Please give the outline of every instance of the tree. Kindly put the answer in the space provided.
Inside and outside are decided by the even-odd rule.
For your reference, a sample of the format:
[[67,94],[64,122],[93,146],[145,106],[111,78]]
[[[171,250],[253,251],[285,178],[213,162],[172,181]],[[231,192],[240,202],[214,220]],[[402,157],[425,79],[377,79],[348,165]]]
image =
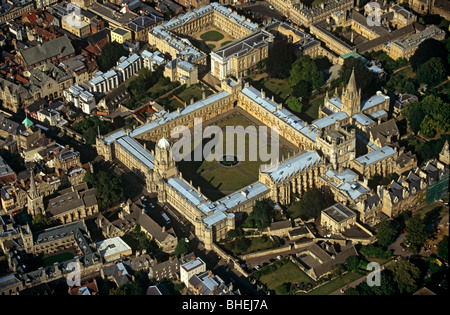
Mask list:
[[320,189],[316,188],[311,188],[306,191],[302,196],[299,202],[295,206],[298,210],[301,216],[303,216],[307,219],[317,217],[324,208],[328,205],[327,201],[327,197],[322,193]]
[[253,207],[253,217],[256,227],[261,230],[269,226],[271,221],[272,215],[272,206],[265,200],[258,200]]
[[181,254],[185,254],[187,253],[189,248],[188,244],[183,237],[178,240],[178,243],[175,249],[175,256],[179,257]]
[[345,268],[343,264],[336,264],[332,267],[332,271],[331,274],[333,278],[336,278],[340,276],[345,272]]
[[235,253],[242,253],[248,250],[248,249],[251,245],[251,243],[252,243],[250,239],[243,237],[239,237],[233,242],[233,246]]
[[410,59],[410,63],[414,70],[417,71],[421,65],[425,64],[428,61],[434,57],[441,58],[445,63],[445,67],[449,66],[448,65],[447,60],[448,52],[446,47],[444,43],[435,39],[431,38],[422,42],[414,54]]
[[393,279],[397,284],[399,292],[402,293],[410,294],[417,290],[418,281],[420,277],[420,269],[416,267],[413,263],[405,260],[400,260],[392,266],[391,270],[393,274]]
[[302,104],[298,99],[297,97],[291,96],[286,100],[286,104],[289,109],[295,113],[301,113],[303,105]]
[[120,43],[114,41],[106,44],[103,48],[100,55],[97,58],[97,63],[101,71],[107,71],[111,68],[116,65],[117,61],[123,56],[127,56],[127,52]]
[[272,48],[267,59],[267,63],[266,64],[268,73],[271,77],[276,78],[284,79],[289,77],[292,64],[295,60],[295,53],[293,45],[286,40],[279,37],[275,39]]
[[373,257],[380,258],[387,258],[393,255],[391,251],[386,251],[380,246],[374,244],[370,244],[372,245],[363,246],[360,251],[364,256],[369,258]]
[[299,81],[304,81],[308,82],[312,89],[316,89],[321,87],[324,83],[324,79],[322,71],[318,68],[316,63],[310,56],[306,55],[296,60],[292,66],[292,68],[290,71],[289,82],[289,86],[292,88],[298,85]]
[[85,173],[84,181],[96,189],[96,196],[98,203],[100,211],[107,209],[116,205],[120,203],[123,199],[123,190],[121,177],[112,172],[100,171],[97,173],[91,174],[93,173],[89,170]]
[[410,126],[412,130],[416,133],[420,131],[420,127],[422,122],[425,117],[425,114],[421,106],[420,102],[416,102],[409,104],[404,108],[403,113]]
[[416,251],[420,250],[420,249],[426,240],[427,239],[427,235],[425,231],[425,226],[420,218],[417,214],[410,219],[409,220],[406,225],[407,232],[406,239],[409,243],[412,251]]
[[434,57],[423,63],[425,64],[420,65],[416,73],[416,78],[419,82],[434,86],[435,85],[441,82],[445,79],[447,72],[445,68],[445,65],[441,58]]
[[347,258],[345,262],[346,269],[350,271],[356,270],[358,268],[360,261],[360,257],[358,256],[351,256]]
[[393,220],[385,220],[380,223],[377,227],[378,232],[377,235],[377,240],[378,244],[384,247],[390,246],[389,245],[393,242],[394,242],[397,237],[398,233],[398,229],[396,227]]
[[312,91],[310,81],[300,80],[297,84],[292,87],[292,92],[293,96],[297,98],[302,100],[302,102],[308,102],[311,96]]
[[438,244],[437,248],[438,252],[438,255],[443,259],[447,261],[448,261],[449,248],[448,250],[449,236],[447,235],[443,237],[443,238]]
[[32,224],[33,230],[42,230],[50,227],[54,224],[43,214],[38,214],[32,218]]

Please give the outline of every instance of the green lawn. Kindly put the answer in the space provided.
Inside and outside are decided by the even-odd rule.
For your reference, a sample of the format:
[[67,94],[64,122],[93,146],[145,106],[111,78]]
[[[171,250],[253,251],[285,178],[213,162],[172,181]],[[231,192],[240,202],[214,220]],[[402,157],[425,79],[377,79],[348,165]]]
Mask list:
[[224,37],[224,35],[218,31],[212,30],[207,32],[206,32],[201,35],[200,34],[200,38],[204,40],[205,41],[219,41],[223,39]]
[[233,41],[226,41],[221,43],[221,47],[222,47],[232,42]]
[[302,282],[309,282],[313,280],[306,275],[306,274],[293,263],[289,261],[274,272],[261,276],[259,280],[263,283],[267,285],[268,289],[273,290],[278,286],[286,282],[289,282],[294,284]]
[[243,173],[240,169],[236,168],[225,168],[220,166],[216,168],[206,172],[201,175],[208,182],[217,189],[221,191],[232,191],[240,189],[255,182],[255,180]]
[[281,79],[271,78],[265,82],[264,86],[267,90],[281,98],[282,100],[286,100],[291,93],[291,89],[288,85],[288,80],[286,79]]
[[61,262],[69,260],[73,258],[74,256],[72,253],[68,252],[64,252],[62,253],[61,253],[44,258],[43,259],[45,266],[49,266],[53,265],[53,263],[57,262]]
[[300,293],[297,295],[327,295],[332,292],[333,292],[350,283],[362,277],[362,275],[356,272],[349,272],[344,275],[335,279],[332,281],[317,288],[306,294],[304,293]]
[[319,108],[320,105],[323,105],[325,94],[318,94],[320,95],[316,95],[311,101],[311,104],[307,110],[306,108],[305,114],[309,116],[312,120],[314,120],[318,118]]
[[235,244],[236,240],[230,240],[223,243],[224,248],[231,252],[234,256],[238,256],[262,251],[277,248],[278,244],[270,238],[266,237],[258,237],[254,238],[245,238],[250,241],[250,245],[244,250],[240,250],[235,248]]
[[[191,85],[185,89],[180,93],[175,95],[178,97],[188,104],[189,105],[192,98],[195,101],[201,100],[203,91],[201,87],[197,85]],[[206,97],[210,96],[212,93],[210,90],[206,89],[205,92]]]
[[212,50],[214,50],[216,47],[217,46],[211,43],[210,43],[206,45],[208,46],[208,48]]

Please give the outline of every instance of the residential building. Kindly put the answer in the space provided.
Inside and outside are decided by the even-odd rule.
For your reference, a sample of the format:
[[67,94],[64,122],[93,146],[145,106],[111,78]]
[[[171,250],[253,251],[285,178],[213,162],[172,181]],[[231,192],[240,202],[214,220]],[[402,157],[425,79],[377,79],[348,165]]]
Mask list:
[[72,12],[64,16],[61,20],[61,25],[62,29],[66,30],[71,33],[80,38],[84,38],[91,34],[91,25],[82,18],[84,17],[80,15],[79,12],[72,11]]
[[354,225],[355,225],[357,216],[356,213],[341,203],[337,203],[321,211],[320,222],[321,227],[323,227],[332,234],[339,234]]
[[269,48],[275,36],[264,30],[260,30],[211,52],[211,73],[220,80],[222,80],[230,75],[238,78],[248,75],[249,70],[255,69],[257,64],[269,56]]
[[199,274],[194,274],[189,280],[188,291],[193,295],[235,295],[219,276],[213,274],[212,271],[206,271]]
[[81,109],[84,113],[89,114],[96,108],[96,103],[94,95],[88,91],[81,86],[76,84],[70,87],[63,92],[65,100],[74,104],[74,106]]
[[141,41],[145,42],[148,41],[148,31],[159,24],[163,23],[164,19],[158,16],[151,14],[142,15],[134,19],[127,24],[127,28],[131,30],[133,34],[133,39],[136,41]]
[[111,31],[111,42],[115,42],[114,41],[119,43],[122,44],[127,41],[131,41],[132,39],[132,34],[130,30],[123,28],[117,28]]
[[204,261],[200,258],[196,258],[195,260],[192,260],[184,264],[180,265],[180,280],[188,287],[189,287],[189,283],[192,276],[202,273],[206,271],[206,265]]
[[389,56],[395,60],[402,58],[409,60],[410,58],[415,52],[421,43],[427,39],[432,38],[438,40],[443,40],[445,37],[445,31],[441,29],[435,25],[430,25],[424,30],[415,34],[413,34],[405,38],[393,41],[390,46],[389,52]]
[[197,66],[190,63],[186,61],[179,59],[174,59],[167,63],[164,69],[164,76],[169,77],[171,81],[177,81],[188,86],[198,83],[198,73]]
[[75,50],[72,45],[66,34],[53,40],[27,49],[17,51],[16,61],[28,69],[48,62],[54,63],[58,63],[75,55]]

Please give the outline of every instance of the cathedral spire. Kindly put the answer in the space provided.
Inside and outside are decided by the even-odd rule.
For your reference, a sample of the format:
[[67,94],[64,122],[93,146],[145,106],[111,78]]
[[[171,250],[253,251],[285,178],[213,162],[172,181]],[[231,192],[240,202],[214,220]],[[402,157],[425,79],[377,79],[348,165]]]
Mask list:
[[352,73],[347,86],[347,90],[349,91],[356,92],[357,90],[356,80],[355,78],[354,67],[352,70]]
[[29,194],[32,199],[34,199],[38,197],[39,196],[36,185],[34,176],[34,172],[32,168],[31,170],[30,179],[30,183]]

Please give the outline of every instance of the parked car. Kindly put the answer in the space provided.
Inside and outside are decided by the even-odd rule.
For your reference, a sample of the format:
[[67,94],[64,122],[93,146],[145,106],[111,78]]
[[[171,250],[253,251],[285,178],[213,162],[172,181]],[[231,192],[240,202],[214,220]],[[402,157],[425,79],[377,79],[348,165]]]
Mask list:
[[277,258],[279,260],[281,260],[282,256],[278,255]]

